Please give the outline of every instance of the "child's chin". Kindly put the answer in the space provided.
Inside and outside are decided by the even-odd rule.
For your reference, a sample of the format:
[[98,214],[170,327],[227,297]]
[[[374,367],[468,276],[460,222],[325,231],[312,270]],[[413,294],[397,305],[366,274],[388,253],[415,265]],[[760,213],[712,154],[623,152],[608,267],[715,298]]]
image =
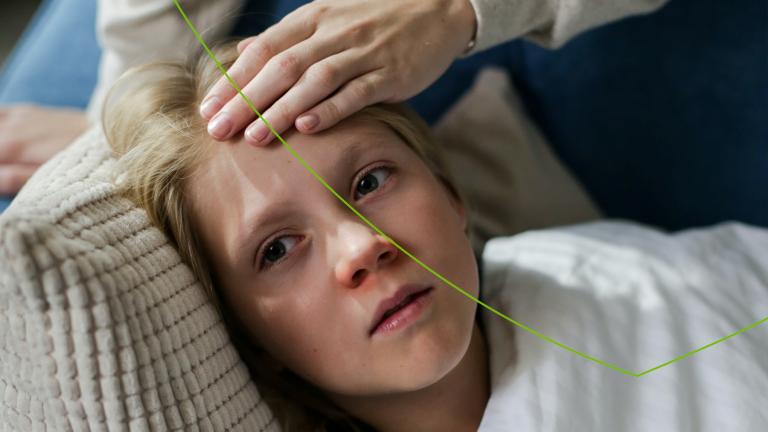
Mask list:
[[402,369],[410,369],[406,374],[399,368],[393,371],[395,378],[390,380],[391,385],[397,384],[398,389],[403,392],[414,391],[426,388],[439,382],[452,372],[460,363],[468,351],[471,335],[471,331],[464,335],[456,335],[455,340],[450,346],[435,347],[429,352],[422,353],[420,357],[403,365]]

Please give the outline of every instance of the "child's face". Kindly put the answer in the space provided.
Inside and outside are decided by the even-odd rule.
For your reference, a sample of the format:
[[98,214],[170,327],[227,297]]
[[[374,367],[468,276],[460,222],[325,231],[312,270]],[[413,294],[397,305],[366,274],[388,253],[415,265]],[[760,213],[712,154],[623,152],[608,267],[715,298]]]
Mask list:
[[[473,327],[476,304],[445,284],[388,243],[323,187],[281,144],[260,150],[242,142],[219,144],[212,158],[189,182],[196,222],[227,303],[255,340],[279,362],[328,393],[347,396],[380,395],[420,389],[440,380],[457,365],[467,350]],[[472,250],[464,231],[466,224],[464,209],[420,159],[397,135],[381,123],[355,116],[322,134],[304,135],[292,131],[284,136],[289,144],[348,202],[418,259],[475,296],[478,292],[478,274]],[[371,333],[378,306],[405,284],[434,288],[424,297],[425,307],[410,323],[394,331]]]

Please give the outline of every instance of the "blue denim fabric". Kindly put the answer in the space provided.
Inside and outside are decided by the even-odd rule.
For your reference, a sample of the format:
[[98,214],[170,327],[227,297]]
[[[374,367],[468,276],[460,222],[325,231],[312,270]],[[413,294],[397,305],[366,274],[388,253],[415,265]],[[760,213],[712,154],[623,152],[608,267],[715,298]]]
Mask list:
[[45,105],[85,108],[96,82],[100,53],[95,34],[96,0],[46,0],[42,4],[5,65],[0,77],[0,104],[27,102]]
[[[53,106],[85,108],[96,83],[100,53],[95,34],[96,0],[46,0],[41,5],[5,64],[0,76],[0,105],[25,102]],[[0,213],[9,205],[12,197],[0,197]]]

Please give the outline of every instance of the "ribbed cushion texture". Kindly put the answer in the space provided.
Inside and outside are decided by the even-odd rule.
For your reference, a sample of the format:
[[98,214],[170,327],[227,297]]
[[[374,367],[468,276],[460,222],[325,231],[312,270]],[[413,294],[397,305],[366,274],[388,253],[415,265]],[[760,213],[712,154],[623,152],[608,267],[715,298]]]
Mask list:
[[280,429],[230,341],[222,319],[164,234],[150,224],[145,213],[114,192],[109,171],[114,162],[100,130],[96,126],[39,170],[5,214],[0,217],[0,431],[169,431],[276,431]]

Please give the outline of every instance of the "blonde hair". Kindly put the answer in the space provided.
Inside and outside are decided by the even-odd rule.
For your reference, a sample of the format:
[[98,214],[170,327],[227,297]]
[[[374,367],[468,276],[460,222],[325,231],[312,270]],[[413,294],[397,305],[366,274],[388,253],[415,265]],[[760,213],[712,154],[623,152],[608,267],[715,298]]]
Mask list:
[[[284,430],[348,430],[358,431],[370,428],[330,402],[319,390],[288,370],[278,371],[271,364],[270,356],[259,347],[255,346],[230,314],[214,284],[215,278],[203,245],[195,230],[191,214],[192,207],[186,194],[187,180],[210,155],[216,143],[207,138],[206,123],[197,112],[203,97],[220,75],[213,61],[202,53],[186,64],[172,63],[157,63],[132,69],[123,76],[108,94],[102,115],[102,121],[107,139],[118,161],[115,181],[120,192],[146,211],[151,221],[171,238],[184,262],[190,267],[213,302],[222,313],[233,340],[248,366],[253,379]],[[380,104],[363,110],[357,115],[384,123],[418,154],[432,172],[458,200],[462,200],[442,162],[438,149],[425,123],[405,106]],[[216,56],[225,68],[229,68],[238,54],[234,43],[228,43],[214,49]]]

